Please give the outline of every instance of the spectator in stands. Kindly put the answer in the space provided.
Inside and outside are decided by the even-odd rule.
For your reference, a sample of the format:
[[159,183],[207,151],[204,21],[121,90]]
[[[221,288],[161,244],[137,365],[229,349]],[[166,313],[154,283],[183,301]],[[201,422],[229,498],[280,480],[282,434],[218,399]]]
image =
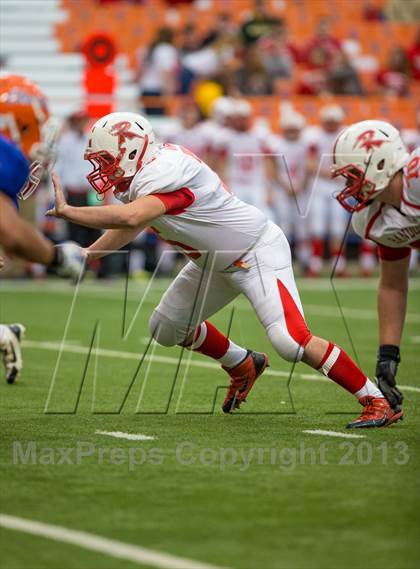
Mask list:
[[196,51],[201,47],[202,43],[199,38],[195,24],[190,23],[180,30],[179,42],[178,43],[181,57],[183,56]]
[[199,38],[195,25],[190,23],[185,26],[180,32],[179,43],[180,66],[179,71],[179,88],[178,90],[179,94],[188,94],[192,89],[192,84],[196,75],[192,71],[183,64],[185,57],[198,51],[201,47],[202,43]]
[[192,74],[192,78],[209,79],[215,80],[224,86],[225,90],[229,89],[233,77],[242,65],[241,48],[240,39],[229,30],[224,33],[220,33],[217,37],[211,44],[205,45],[197,51],[189,54],[182,58],[182,67]]
[[368,21],[382,21],[386,19],[386,16],[384,12],[383,7],[368,0],[364,2],[363,15],[364,19]]
[[413,45],[408,49],[407,54],[408,59],[412,78],[416,81],[420,81],[420,25],[417,30],[416,36]]
[[266,73],[271,79],[282,78],[290,78],[292,74],[294,64],[299,58],[297,48],[287,39],[287,28],[285,22],[280,25],[276,25],[266,34],[260,37],[256,44],[255,48],[249,49],[257,49],[260,54],[262,64]]
[[340,41],[335,37],[332,34],[330,30],[330,20],[327,18],[321,18],[318,23],[317,29],[314,37],[309,40],[304,49],[303,60],[309,68],[326,68],[331,65],[334,59],[342,50]]
[[331,64],[328,68],[326,77],[327,89],[332,93],[338,95],[357,95],[359,96],[363,94],[363,89],[360,80],[356,71],[350,62],[347,56],[344,52],[337,52],[335,55]]
[[204,47],[211,44],[221,38],[221,37],[237,35],[238,31],[237,25],[233,22],[230,14],[222,12],[218,14],[214,26],[210,29],[202,40],[200,47]]
[[283,24],[283,20],[272,17],[267,10],[267,2],[264,0],[255,0],[254,14],[243,24],[241,31],[242,39],[246,46],[251,45],[263,36],[269,33],[272,29],[272,28]]
[[409,95],[409,61],[406,51],[401,47],[394,47],[389,54],[388,62],[385,68],[379,71],[376,78],[381,94],[392,95],[403,97]]
[[272,83],[271,79],[267,73],[261,58],[259,50],[250,48],[244,58],[243,63],[238,70],[233,81],[233,86],[228,90],[231,94],[236,96],[245,95],[265,95],[272,94]]
[[[173,39],[174,35],[172,29],[168,28],[161,28],[157,33],[156,38],[148,48],[139,52],[139,57],[137,77],[140,87],[140,93],[141,97],[159,97],[165,95],[172,95],[176,93],[178,86],[178,80],[179,58],[178,50],[173,46]],[[159,105],[153,104],[149,106],[146,100],[146,106],[149,114],[162,114],[163,110]]]
[[[57,151],[57,163],[56,167],[57,173],[64,190],[68,204],[77,207],[89,205],[90,185],[86,178],[91,169],[89,162],[84,160],[84,155],[88,140],[88,135],[86,132],[86,128],[88,121],[88,115],[83,111],[79,111],[74,113],[68,117],[67,122],[68,128],[62,135],[59,141]],[[99,230],[87,228],[68,222],[67,227],[68,239],[77,242],[83,247],[87,247],[100,236]]]
[[309,69],[300,74],[300,76],[296,83],[296,93],[302,95],[317,95],[323,92],[327,91],[327,73],[325,69]]

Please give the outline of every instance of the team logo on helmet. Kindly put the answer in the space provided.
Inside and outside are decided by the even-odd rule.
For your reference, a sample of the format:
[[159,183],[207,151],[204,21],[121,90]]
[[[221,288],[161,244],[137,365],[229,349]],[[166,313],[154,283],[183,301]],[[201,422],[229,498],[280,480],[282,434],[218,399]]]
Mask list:
[[374,139],[375,135],[375,130],[367,130],[360,134],[357,138],[353,146],[353,150],[358,146],[365,149],[369,152],[375,148],[381,147],[383,143],[388,142],[387,140]]
[[122,144],[127,139],[139,138],[143,138],[139,135],[130,131],[131,123],[128,121],[122,121],[113,125],[110,131],[112,135],[115,135],[119,137],[119,144]]

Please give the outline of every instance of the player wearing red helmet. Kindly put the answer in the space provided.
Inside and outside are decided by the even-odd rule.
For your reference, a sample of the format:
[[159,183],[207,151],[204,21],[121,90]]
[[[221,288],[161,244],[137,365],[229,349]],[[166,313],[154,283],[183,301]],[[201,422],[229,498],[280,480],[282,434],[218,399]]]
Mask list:
[[[54,179],[56,198],[55,208],[46,213],[91,227],[109,229],[87,251],[89,257],[97,258],[128,243],[143,228],[150,225],[164,238],[189,257],[190,261],[177,276],[152,314],[149,324],[151,336],[163,346],[181,345],[216,359],[232,378],[223,406],[223,412],[231,412],[241,405],[268,363],[266,354],[248,350],[234,343],[206,320],[240,294],[244,294],[251,303],[273,346],[281,357],[292,362],[302,361],[323,373],[355,396],[365,407],[363,415],[349,424],[350,428],[387,426],[402,417],[402,411],[395,412],[377,388],[339,346],[311,334],[304,319],[303,310],[294,279],[289,245],[282,231],[258,209],[241,201],[228,190],[214,171],[187,149],[176,145],[156,143],[151,125],[144,117],[131,113],[112,113],[99,120],[93,127],[85,158],[95,161],[94,187],[100,192],[113,189],[115,195],[123,204],[98,207],[71,207],[66,203],[59,183]],[[373,414],[371,409],[370,398],[378,402]]]
[[400,361],[400,345],[406,312],[410,251],[420,248],[420,147],[409,154],[397,129],[390,124],[380,120],[367,120],[352,125],[341,132],[336,141],[334,153],[334,177],[343,177],[346,182],[345,188],[337,195],[337,199],[345,209],[353,214],[353,226],[358,234],[377,243],[379,251],[381,274],[378,290],[379,346],[376,373],[379,386],[394,409],[399,411],[403,396],[396,385],[397,368]]

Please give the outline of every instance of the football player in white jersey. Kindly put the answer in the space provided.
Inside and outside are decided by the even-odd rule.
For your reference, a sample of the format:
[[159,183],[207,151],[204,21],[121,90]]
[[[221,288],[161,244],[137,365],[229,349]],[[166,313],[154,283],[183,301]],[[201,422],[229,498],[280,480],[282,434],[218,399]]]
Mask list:
[[[417,113],[417,129],[401,129],[401,137],[409,153],[413,152],[415,149],[420,147],[420,109]],[[413,249],[411,253],[410,260],[410,272],[415,271],[420,257],[419,251]]]
[[211,167],[216,168],[218,163],[218,159],[217,150],[220,138],[225,138],[230,131],[230,119],[234,106],[234,102],[232,98],[227,96],[221,96],[214,101],[211,108],[211,116],[207,120],[203,121],[200,127],[200,133],[206,148],[206,161]]
[[254,131],[252,121],[252,107],[246,100],[235,100],[231,112],[229,124],[230,128],[219,135],[213,149],[218,158],[214,167],[223,180],[225,180],[232,192],[245,202],[258,208],[267,213],[268,195],[267,189],[268,165],[268,159],[265,155],[271,151],[264,141],[265,137],[262,137],[258,131]]
[[411,154],[416,148],[420,147],[420,109],[417,114],[417,129],[407,129],[405,128],[401,130],[401,137],[407,149]]
[[345,274],[346,262],[344,252],[339,253],[347,222],[347,215],[338,205],[333,196],[340,188],[339,183],[331,178],[331,169],[334,143],[342,127],[344,112],[342,108],[336,105],[329,105],[322,108],[320,112],[321,125],[316,127],[308,128],[307,137],[309,145],[308,162],[308,169],[313,177],[309,184],[310,198],[310,208],[309,212],[311,228],[312,252],[308,274],[310,276],[318,276],[322,270],[324,253],[324,239],[328,234],[332,266],[337,263],[336,272],[339,276]]
[[306,122],[304,116],[294,111],[282,112],[280,123],[282,135],[273,135],[268,138],[268,144],[274,163],[273,173],[274,177],[269,186],[270,201],[275,211],[276,219],[289,241],[294,238],[296,248],[297,258],[305,271],[308,267],[310,252],[310,237],[308,211],[308,172],[306,166],[306,158],[308,150],[308,144],[304,135],[304,129]]
[[149,324],[152,337],[163,346],[181,345],[217,360],[230,376],[231,380],[223,406],[223,412],[230,412],[239,407],[268,363],[266,354],[247,350],[233,342],[207,320],[241,293],[247,297],[266,331],[269,339],[279,355],[290,362],[302,361],[319,370],[357,397],[365,410],[349,427],[379,427],[389,425],[402,417],[402,411],[394,412],[382,394],[341,348],[328,341],[312,335],[306,324],[292,269],[290,249],[283,232],[258,209],[240,200],[228,190],[216,173],[187,149],[171,144],[157,144],[150,123],[142,116],[131,113],[112,113],[97,121],[93,127],[85,157],[95,166],[88,179],[99,195],[111,190],[123,204],[94,207],[72,207],[66,204],[61,188],[55,178],[56,207],[47,213],[85,226],[108,229],[105,233],[86,250],[88,258],[97,258],[128,243],[144,226],[150,226],[190,259],[167,290],[151,316]]
[[356,123],[343,130],[336,142],[334,154],[334,178],[345,177],[346,187],[338,194],[337,199],[346,210],[353,214],[353,226],[358,234],[377,243],[379,251],[381,273],[378,290],[379,346],[376,373],[379,386],[395,411],[399,409],[404,397],[396,386],[397,367],[400,360],[400,345],[406,311],[410,250],[420,248],[420,147],[409,154],[397,129],[390,124],[380,120],[369,120]]
[[205,129],[206,131],[205,123],[200,122],[200,112],[197,106],[194,102],[189,102],[180,109],[179,117],[180,121],[179,125],[166,141],[186,147],[199,157],[204,160],[206,159],[207,149],[208,151]]

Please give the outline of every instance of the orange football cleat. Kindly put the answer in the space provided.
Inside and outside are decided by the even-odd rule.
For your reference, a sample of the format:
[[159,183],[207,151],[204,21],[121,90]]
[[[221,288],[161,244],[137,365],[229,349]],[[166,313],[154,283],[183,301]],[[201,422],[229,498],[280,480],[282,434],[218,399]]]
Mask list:
[[221,366],[230,374],[231,380],[227,395],[224,401],[222,408],[225,413],[231,413],[243,403],[258,377],[262,374],[268,365],[268,357],[265,353],[261,353],[252,351],[248,351],[246,358],[234,368],[228,368]]
[[347,425],[347,428],[360,428],[381,427],[385,427],[394,423],[403,418],[403,413],[402,408],[396,411],[392,409],[388,402],[385,398],[376,398],[371,396],[367,396],[360,399],[360,402],[364,407],[362,414],[356,419]]

